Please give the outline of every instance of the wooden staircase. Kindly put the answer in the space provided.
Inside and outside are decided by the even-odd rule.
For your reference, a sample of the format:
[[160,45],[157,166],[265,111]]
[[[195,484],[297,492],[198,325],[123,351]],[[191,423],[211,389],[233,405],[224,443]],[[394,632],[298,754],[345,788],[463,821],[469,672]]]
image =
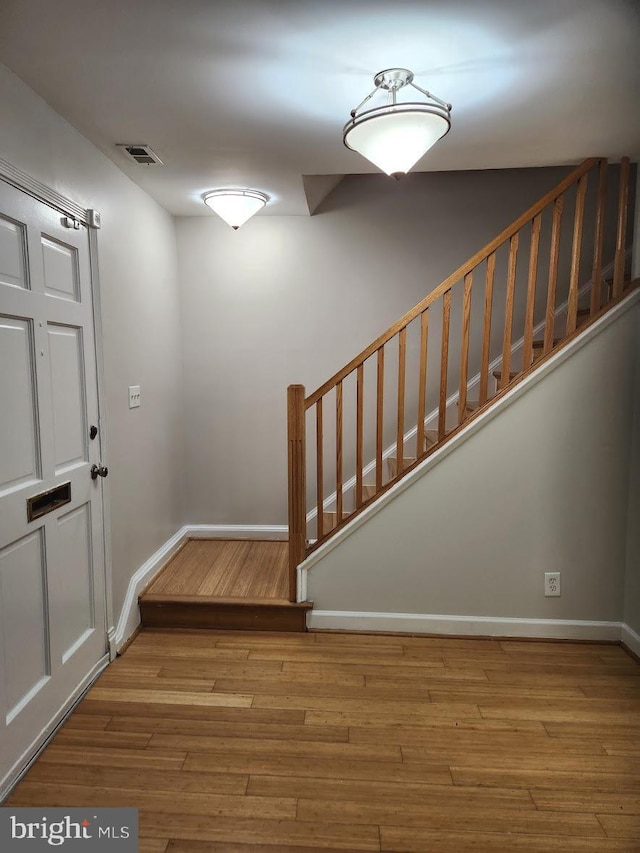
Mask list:
[[[626,275],[630,162],[623,157],[614,182],[606,160],[594,158],[585,161],[330,379],[308,396],[301,384],[288,387],[289,576],[289,597],[295,601],[297,566],[430,455],[618,303],[640,283]],[[572,216],[570,232],[562,229],[563,215]]]
[[[593,158],[582,164],[323,385],[308,396],[300,384],[288,388],[288,543],[190,540],[139,598],[143,627],[304,631],[310,602],[297,602],[297,566],[453,436],[624,298],[639,283],[625,276],[629,165],[626,157],[621,164],[615,192],[615,244],[605,242],[605,218],[612,205],[607,199],[607,161]],[[561,227],[563,211],[573,209],[572,239],[564,246]],[[590,281],[580,270],[588,244]],[[605,281],[603,263],[611,256],[612,276]],[[548,246],[548,265],[541,259],[541,246]],[[527,260],[523,270],[518,270],[518,254]],[[594,193],[587,205],[589,177]],[[314,474],[307,491],[307,474]]]
[[312,604],[289,602],[287,580],[287,542],[269,541],[214,540],[192,539],[187,542],[139,597],[142,625],[146,628],[197,628],[299,632],[305,630],[306,614]]

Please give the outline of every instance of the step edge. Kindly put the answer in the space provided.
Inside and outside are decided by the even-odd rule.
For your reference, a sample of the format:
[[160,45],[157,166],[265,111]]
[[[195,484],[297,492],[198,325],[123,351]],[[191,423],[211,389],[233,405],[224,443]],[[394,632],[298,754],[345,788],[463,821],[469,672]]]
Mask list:
[[142,596],[139,601],[140,606],[164,606],[174,604],[182,606],[186,605],[200,607],[219,607],[227,609],[241,607],[249,607],[263,609],[310,610],[313,606],[313,602],[292,602],[286,599],[255,599],[236,597],[225,597],[160,594]]

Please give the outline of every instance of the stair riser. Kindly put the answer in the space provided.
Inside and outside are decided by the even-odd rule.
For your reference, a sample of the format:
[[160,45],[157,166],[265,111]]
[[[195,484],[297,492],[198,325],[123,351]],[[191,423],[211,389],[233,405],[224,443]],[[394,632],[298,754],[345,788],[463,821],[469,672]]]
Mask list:
[[188,628],[290,632],[304,632],[306,628],[306,610],[275,605],[256,607],[241,604],[235,605],[209,603],[203,604],[171,603],[145,603],[143,599],[140,603],[141,618],[143,627],[166,628]]

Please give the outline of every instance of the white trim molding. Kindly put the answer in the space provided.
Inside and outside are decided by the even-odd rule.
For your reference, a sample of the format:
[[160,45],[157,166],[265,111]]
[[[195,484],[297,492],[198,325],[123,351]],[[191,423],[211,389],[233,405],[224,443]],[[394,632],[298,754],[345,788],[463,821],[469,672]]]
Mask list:
[[232,524],[220,525],[188,525],[184,528],[187,538],[200,539],[214,539],[218,538],[250,540],[269,540],[286,541],[288,537],[288,527],[284,525],[238,525]]
[[117,649],[120,650],[141,622],[138,604],[138,597],[140,593],[178,550],[187,539],[186,527],[182,527],[166,542],[144,563],[139,567],[130,579],[125,598],[115,632],[115,641]]
[[620,622],[546,619],[425,614],[311,610],[307,618],[309,629],[327,629],[353,631],[392,632],[417,634],[450,635],[476,637],[515,637],[620,642],[622,626]]
[[640,635],[627,624],[622,624],[621,629],[621,642],[633,653],[640,658]]
[[117,649],[120,650],[140,624],[140,616],[138,598],[142,591],[165,566],[188,539],[212,539],[269,540],[286,541],[288,537],[288,527],[284,525],[185,525],[180,529],[139,567],[130,580],[124,602],[113,638]]
[[0,157],[0,178],[13,186],[52,207],[72,217],[87,226],[91,226],[92,220],[90,212],[81,206],[7,161]]

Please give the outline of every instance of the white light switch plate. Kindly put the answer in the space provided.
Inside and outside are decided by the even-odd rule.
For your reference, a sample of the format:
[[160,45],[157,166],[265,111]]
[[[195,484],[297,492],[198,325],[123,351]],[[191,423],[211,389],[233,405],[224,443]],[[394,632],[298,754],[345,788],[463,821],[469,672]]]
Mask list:
[[141,406],[141,389],[139,385],[135,386],[129,386],[129,409]]

